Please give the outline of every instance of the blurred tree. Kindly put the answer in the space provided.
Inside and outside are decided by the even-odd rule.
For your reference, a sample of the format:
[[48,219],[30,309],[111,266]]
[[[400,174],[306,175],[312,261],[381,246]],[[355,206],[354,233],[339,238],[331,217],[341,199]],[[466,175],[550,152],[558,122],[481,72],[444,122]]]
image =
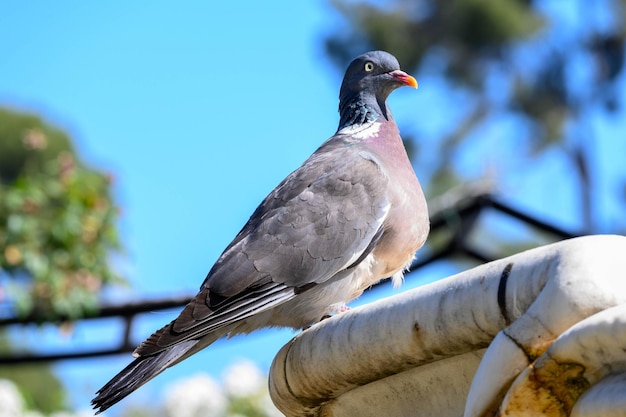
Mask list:
[[[44,408],[40,408],[34,407],[28,395],[25,395],[23,387],[16,384],[10,380],[0,378],[0,416],[5,417],[43,417],[47,416],[54,417],[84,417],[90,415],[90,413],[82,412],[76,413],[65,411],[60,411],[64,408],[55,408],[51,410]],[[36,375],[30,374],[31,382],[42,384],[49,381],[45,376],[40,383]],[[53,392],[55,387],[50,387]],[[49,397],[50,393],[44,393]]]
[[[616,84],[624,69],[624,40],[626,33],[626,0],[608,0],[590,5],[587,1],[555,2],[535,0],[388,0],[373,1],[329,0],[342,23],[324,39],[326,52],[341,70],[351,58],[368,49],[383,49],[395,54],[405,69],[416,69],[419,79],[427,79],[431,85],[444,86],[450,102],[446,107],[433,107],[432,114],[425,108],[416,120],[437,120],[436,114],[445,113],[446,128],[439,131],[439,138],[413,127],[402,127],[413,138],[408,147],[420,149],[422,140],[429,139],[424,151],[413,154],[422,178],[431,181],[425,189],[436,196],[468,176],[460,171],[459,154],[470,149],[479,153],[481,136],[498,122],[502,133],[497,145],[482,144],[494,156],[502,148],[515,149],[513,157],[499,160],[475,158],[484,176],[506,173],[522,177],[534,160],[549,152],[556,154],[571,168],[572,176],[559,181],[576,181],[579,192],[582,233],[597,230],[594,214],[593,178],[592,164],[594,137],[588,118],[593,111],[615,112],[621,108],[621,98],[616,93]],[[623,195],[620,205],[626,205]]]
[[111,178],[86,166],[79,161],[67,135],[33,115],[25,114],[6,109],[0,109],[0,301],[7,310],[2,314],[28,316],[42,320],[75,319],[96,310],[98,293],[103,284],[122,281],[109,266],[109,254],[120,249],[115,227],[117,212],[110,195]]
[[24,408],[27,410],[36,410],[47,414],[67,409],[65,390],[60,380],[55,376],[50,367],[42,365],[25,365],[17,367],[9,367],[0,371],[0,380],[10,380],[17,386],[23,398]]
[[[26,364],[24,365],[8,366],[0,367],[0,381],[4,380],[8,380],[13,382],[19,390],[20,396],[24,399],[21,402],[25,410],[38,410],[46,413],[50,413],[65,409],[67,399],[63,385],[59,379],[55,376],[51,369],[50,365],[44,364]],[[0,330],[0,353],[12,352],[16,348],[11,342],[6,332]]]

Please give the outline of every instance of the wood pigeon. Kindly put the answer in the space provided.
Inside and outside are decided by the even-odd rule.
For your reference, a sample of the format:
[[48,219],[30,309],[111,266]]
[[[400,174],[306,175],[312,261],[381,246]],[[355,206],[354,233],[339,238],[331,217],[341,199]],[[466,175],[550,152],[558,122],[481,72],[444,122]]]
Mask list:
[[154,333],[138,347],[133,354],[136,359],[99,390],[92,403],[99,414],[169,367],[185,359],[222,337],[274,326],[304,328],[346,308],[346,303],[361,295],[364,290],[384,278],[392,277],[394,284],[399,286],[404,272],[429,233],[429,220],[425,199],[386,101],[391,92],[401,86],[417,87],[416,79],[401,70],[397,59],[385,51],[372,51],[357,57],[348,67],[341,86],[339,107],[340,119],[338,131],[317,149],[302,165],[288,176],[263,200],[240,232],[224,251],[211,269],[196,295],[175,320]]

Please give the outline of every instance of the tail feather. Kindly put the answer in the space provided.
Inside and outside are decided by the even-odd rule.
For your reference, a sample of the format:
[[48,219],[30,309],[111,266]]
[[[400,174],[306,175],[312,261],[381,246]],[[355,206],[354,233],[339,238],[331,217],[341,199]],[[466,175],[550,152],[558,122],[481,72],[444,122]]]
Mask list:
[[197,351],[188,352],[198,343],[198,340],[190,340],[170,347],[167,349],[154,355],[139,357],[131,363],[114,377],[96,393],[96,397],[91,402],[92,406],[97,410],[96,414],[101,413],[127,396],[141,386],[162,372],[167,368],[193,353]]

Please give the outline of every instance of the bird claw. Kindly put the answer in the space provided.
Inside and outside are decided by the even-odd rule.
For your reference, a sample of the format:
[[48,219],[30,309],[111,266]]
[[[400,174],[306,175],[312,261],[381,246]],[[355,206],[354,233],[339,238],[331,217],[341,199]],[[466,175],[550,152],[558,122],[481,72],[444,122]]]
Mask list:
[[331,306],[330,310],[330,314],[327,314],[321,317],[320,322],[333,316],[333,314],[338,314],[346,312],[350,310],[351,310],[351,308],[345,304],[341,303],[343,304],[338,304]]

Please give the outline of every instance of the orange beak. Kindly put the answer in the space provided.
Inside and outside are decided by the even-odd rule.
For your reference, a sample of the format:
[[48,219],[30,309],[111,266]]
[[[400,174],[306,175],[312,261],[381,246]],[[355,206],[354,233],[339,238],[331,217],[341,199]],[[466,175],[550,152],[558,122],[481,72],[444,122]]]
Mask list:
[[389,73],[389,74],[400,83],[404,85],[409,86],[414,88],[418,88],[418,84],[415,78],[408,74],[400,70],[396,70]]

